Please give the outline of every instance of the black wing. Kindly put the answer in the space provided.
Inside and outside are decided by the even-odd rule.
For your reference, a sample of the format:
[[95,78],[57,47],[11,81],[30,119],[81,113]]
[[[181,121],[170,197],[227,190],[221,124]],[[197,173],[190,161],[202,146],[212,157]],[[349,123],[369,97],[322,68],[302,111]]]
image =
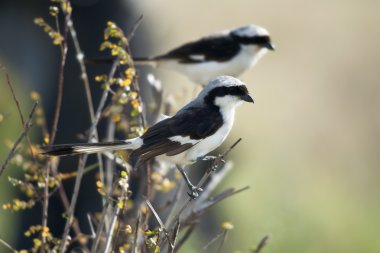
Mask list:
[[200,141],[216,132],[223,125],[223,119],[217,107],[205,107],[201,108],[193,108],[171,118],[166,119],[154,125],[150,128],[140,137],[144,139],[144,144],[138,149],[134,150],[131,154],[132,160],[137,160],[137,166],[154,157],[164,154],[169,156],[173,156],[185,151],[193,146],[197,144],[197,142],[193,144],[191,143],[182,144],[178,142],[169,140],[169,138],[175,136],[188,137],[193,140],[198,140]]
[[202,62],[213,61],[222,62],[227,61],[234,57],[240,50],[240,44],[230,36],[224,35],[217,36],[212,36],[203,38],[197,41],[191,42],[183,45],[175,49],[170,51],[166,54],[159,56],[153,58],[157,60],[164,59],[178,59],[182,63],[198,63]]

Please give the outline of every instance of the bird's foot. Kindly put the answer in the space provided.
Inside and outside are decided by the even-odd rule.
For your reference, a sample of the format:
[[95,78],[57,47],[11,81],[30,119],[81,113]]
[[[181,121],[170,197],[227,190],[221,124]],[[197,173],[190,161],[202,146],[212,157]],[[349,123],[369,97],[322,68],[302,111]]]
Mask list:
[[218,167],[222,164],[225,164],[226,162],[223,157],[222,155],[217,155],[219,156],[213,157],[211,164],[210,170],[212,171],[216,171]]
[[216,159],[218,157],[214,156],[205,156],[203,157],[198,160],[207,161],[211,161]]
[[190,192],[187,192],[188,196],[194,200],[199,197],[199,193],[203,191],[203,189],[199,187],[199,188],[193,185],[189,186],[191,185],[188,185]]

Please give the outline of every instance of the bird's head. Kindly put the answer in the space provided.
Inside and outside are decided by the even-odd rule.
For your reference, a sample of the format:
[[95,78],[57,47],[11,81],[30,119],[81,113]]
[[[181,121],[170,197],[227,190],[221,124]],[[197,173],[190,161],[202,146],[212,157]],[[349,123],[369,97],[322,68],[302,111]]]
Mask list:
[[210,105],[214,105],[225,108],[229,107],[234,108],[239,105],[244,101],[253,103],[254,102],[248,91],[246,86],[243,82],[236,78],[229,76],[220,76],[210,81],[199,94],[198,99],[202,99],[204,103]]
[[230,32],[231,37],[238,41],[240,44],[249,46],[250,45],[256,46],[260,48],[270,50],[274,50],[275,48],[274,44],[271,41],[269,33],[265,28],[255,25],[247,25],[249,26],[245,26],[234,29]]

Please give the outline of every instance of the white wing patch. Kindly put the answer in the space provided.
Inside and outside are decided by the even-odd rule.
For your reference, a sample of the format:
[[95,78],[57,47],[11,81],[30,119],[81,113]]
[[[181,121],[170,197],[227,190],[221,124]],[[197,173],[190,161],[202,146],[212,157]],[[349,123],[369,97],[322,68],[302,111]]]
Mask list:
[[194,140],[192,139],[188,136],[182,137],[184,136],[174,136],[167,139],[169,139],[169,140],[174,142],[178,142],[182,145],[190,143],[191,144],[195,144],[201,140]]
[[193,60],[202,61],[206,60],[205,59],[205,55],[199,55],[201,54],[197,55],[189,55],[189,58]]

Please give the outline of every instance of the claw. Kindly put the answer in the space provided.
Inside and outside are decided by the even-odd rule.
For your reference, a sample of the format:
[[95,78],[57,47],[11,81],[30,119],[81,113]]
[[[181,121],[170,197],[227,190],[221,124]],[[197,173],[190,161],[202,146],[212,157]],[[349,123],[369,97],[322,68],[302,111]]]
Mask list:
[[213,159],[210,169],[212,171],[216,171],[220,164],[225,164],[226,162],[221,155],[219,155]]
[[199,197],[199,192],[202,192],[203,190],[202,188],[198,188],[194,186],[192,186],[191,189],[188,189],[192,192],[187,192],[188,196],[194,200]]
[[205,161],[209,161],[217,159],[217,157],[215,156],[205,156],[203,157],[199,160]]

